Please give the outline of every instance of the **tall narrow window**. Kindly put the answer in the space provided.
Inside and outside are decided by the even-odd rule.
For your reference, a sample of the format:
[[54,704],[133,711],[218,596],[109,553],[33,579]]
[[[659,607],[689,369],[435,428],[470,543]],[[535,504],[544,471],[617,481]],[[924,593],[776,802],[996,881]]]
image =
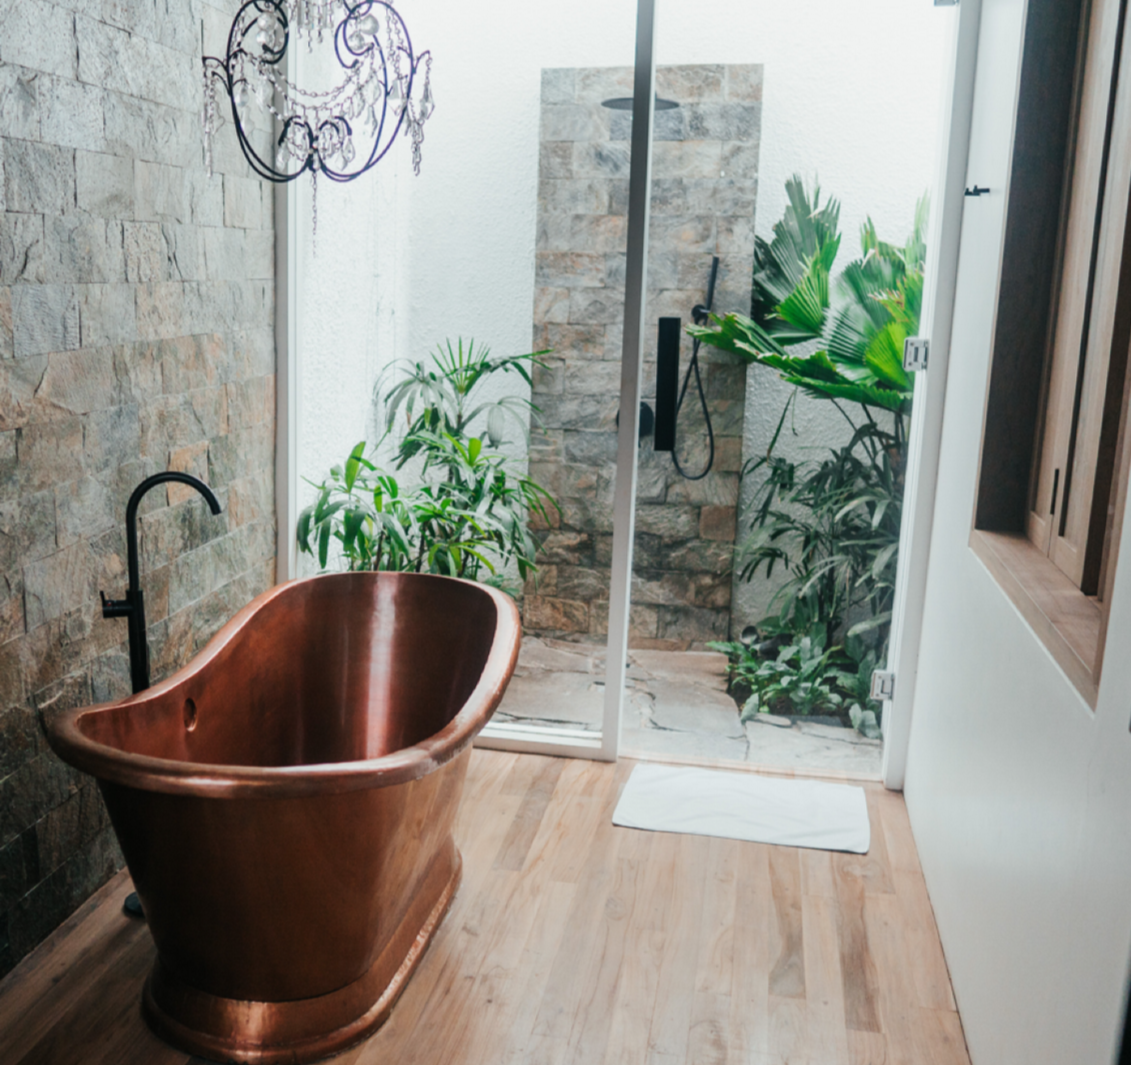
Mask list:
[[1121,72],[1127,0],[1096,0],[1084,24],[1077,85],[1076,114],[1060,268],[1042,425],[1034,462],[1026,531],[1030,541],[1087,595],[1099,595],[1120,419],[1123,377],[1126,364],[1126,337],[1118,338],[1120,292],[1126,288],[1124,242],[1127,213],[1127,133],[1114,125],[1119,92],[1128,92]]

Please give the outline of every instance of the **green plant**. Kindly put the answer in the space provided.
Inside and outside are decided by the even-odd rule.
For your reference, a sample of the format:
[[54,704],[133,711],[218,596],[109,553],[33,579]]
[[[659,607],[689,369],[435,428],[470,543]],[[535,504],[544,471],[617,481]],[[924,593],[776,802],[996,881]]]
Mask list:
[[[923,290],[924,233],[929,205],[925,195],[917,205],[912,233],[902,248],[879,240],[871,218],[861,227],[861,258],[849,263],[835,283],[836,307],[832,306],[831,270],[840,246],[839,205],[834,199],[821,204],[819,186],[809,194],[796,174],[785,184],[790,205],[773,229],[773,240],[756,239],[751,316],[713,316],[709,325],[689,327],[688,332],[706,343],[778,370],[783,378],[817,399],[858,403],[869,420],[871,407],[893,413],[893,433],[902,440],[903,418],[909,412],[914,383],[902,368],[903,341],[917,331]],[[806,345],[803,352],[790,352],[799,345]]]
[[[366,457],[367,442],[357,444],[343,465],[333,467],[318,487],[318,498],[300,514],[296,533],[301,551],[316,557],[322,570],[329,564],[331,542],[336,542],[347,568],[440,573],[453,576],[500,581],[504,569],[513,562],[522,580],[535,571],[537,544],[527,525],[532,512],[548,520],[547,508],[557,505],[538,483],[516,471],[512,460],[484,444],[501,445],[507,415],[526,432],[526,417],[537,418],[537,409],[527,400],[511,397],[477,403],[476,391],[493,373],[517,373],[529,382],[529,368],[543,352],[492,360],[488,348],[460,342],[439,347],[428,363],[419,362],[385,395],[387,435],[392,434],[398,412],[404,410],[407,429],[396,445],[395,471],[416,460],[419,475],[408,486]],[[471,435],[470,426],[482,415],[487,422],[484,436]]]
[[764,478],[755,495],[751,535],[740,548],[740,579],[752,580],[761,568],[769,579],[779,565],[788,573],[771,602],[772,614],[759,624],[767,634],[805,632],[815,623],[823,623],[831,634],[853,637],[870,633],[881,643],[886,640],[891,615],[900,528],[902,484],[894,457],[894,437],[872,421],[858,426],[847,444],[818,462],[794,462],[773,452],[789,411],[788,403],[767,453],[747,465],[746,476],[764,471]]
[[[902,247],[880,241],[870,217],[861,229],[861,254],[832,282],[832,269],[841,244],[838,202],[822,201],[818,186],[810,194],[796,175],[785,184],[789,204],[770,241],[756,239],[751,315],[713,316],[709,325],[688,329],[702,341],[773,369],[805,395],[832,404],[852,427],[849,442],[820,459],[795,463],[775,452],[797,392],[788,400],[766,454],[747,464],[742,475],[762,477],[755,499],[751,535],[740,550],[740,576],[749,581],[762,569],[769,578],[780,565],[788,574],[771,603],[771,614],[757,625],[762,634],[797,637],[819,626],[854,652],[820,683],[839,694],[854,724],[867,733],[876,725],[861,671],[886,656],[894,591],[906,455],[905,420],[910,411],[914,383],[902,368],[903,341],[917,332],[922,301],[927,197],[917,203],[912,233]],[[732,669],[756,676],[762,685],[783,664],[760,659],[754,667],[732,652]],[[831,658],[819,668],[834,670]]]
[[836,688],[837,666],[844,658],[841,647],[827,647],[827,629],[818,622],[810,631],[781,646],[773,655],[761,655],[740,643],[710,643],[710,648],[728,653],[731,659],[731,671],[734,682],[751,690],[742,708],[741,719],[745,722],[757,714],[766,712],[805,716],[823,712],[838,713],[844,698]]

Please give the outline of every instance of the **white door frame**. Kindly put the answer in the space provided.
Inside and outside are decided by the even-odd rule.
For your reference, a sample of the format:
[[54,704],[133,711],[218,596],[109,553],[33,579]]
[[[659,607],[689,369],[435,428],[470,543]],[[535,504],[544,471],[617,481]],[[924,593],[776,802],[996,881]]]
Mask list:
[[943,101],[942,141],[929,234],[926,282],[920,332],[930,340],[929,369],[916,377],[911,420],[888,670],[896,674],[893,698],[883,704],[884,742],[882,776],[885,787],[902,791],[906,772],[933,521],[952,325],[970,135],[982,0],[961,0],[954,26],[949,82]]

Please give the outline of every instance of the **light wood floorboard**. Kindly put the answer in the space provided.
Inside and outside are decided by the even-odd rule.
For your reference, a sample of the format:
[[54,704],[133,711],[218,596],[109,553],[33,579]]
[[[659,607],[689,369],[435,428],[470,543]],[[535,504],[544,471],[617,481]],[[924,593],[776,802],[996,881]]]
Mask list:
[[[867,856],[773,847],[731,840],[614,828],[610,815],[633,763],[613,765],[475,750],[457,828],[466,876],[453,907],[387,1024],[368,1041],[332,1059],[336,1065],[853,1065],[970,1065],[940,943],[901,796],[866,784],[873,842]],[[151,1036],[140,1017],[137,999],[154,951],[143,924],[122,917],[121,902],[131,886],[125,872],[111,881],[0,983],[0,1061],[7,1065],[199,1065]]]

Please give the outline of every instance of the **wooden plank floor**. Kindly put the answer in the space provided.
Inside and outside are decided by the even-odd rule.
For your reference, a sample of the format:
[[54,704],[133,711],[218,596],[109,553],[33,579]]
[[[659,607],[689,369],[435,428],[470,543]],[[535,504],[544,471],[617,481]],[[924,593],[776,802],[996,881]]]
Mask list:
[[[610,814],[632,763],[606,764],[475,750],[457,834],[465,860],[465,880],[449,915],[388,1023],[368,1041],[332,1059],[338,1065],[620,1065],[970,1065],[902,798],[868,784],[873,843],[869,855],[858,856],[612,827]],[[154,952],[145,927],[119,912],[130,883],[123,872],[0,983],[0,1061],[7,1065],[189,1065],[190,1059],[155,1039],[140,1018],[137,997]]]

